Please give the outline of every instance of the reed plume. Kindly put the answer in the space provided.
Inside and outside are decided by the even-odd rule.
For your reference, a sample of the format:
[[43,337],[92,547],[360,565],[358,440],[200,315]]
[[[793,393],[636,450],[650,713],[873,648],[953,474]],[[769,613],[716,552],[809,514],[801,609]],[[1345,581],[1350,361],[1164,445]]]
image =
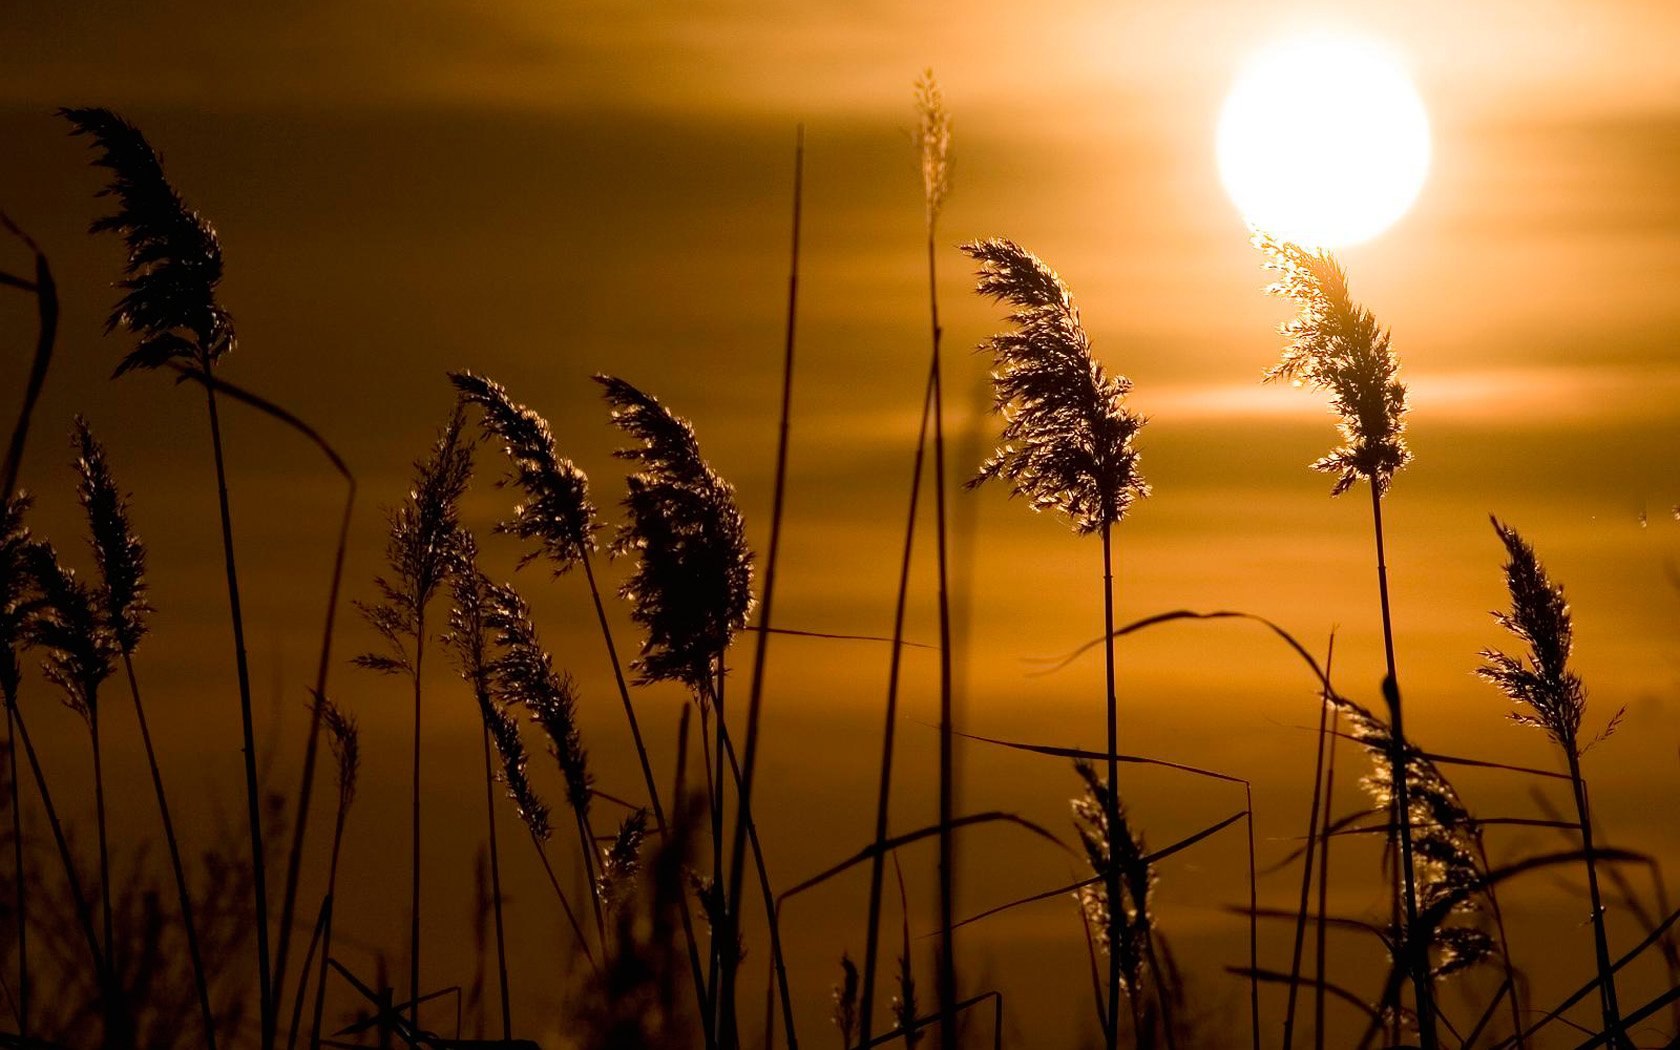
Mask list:
[[1312,469],[1338,475],[1331,494],[1340,495],[1362,478],[1385,493],[1395,473],[1408,464],[1412,456],[1405,439],[1407,396],[1388,330],[1379,326],[1370,311],[1350,300],[1345,271],[1333,256],[1257,232],[1254,243],[1267,257],[1266,267],[1277,272],[1279,278],[1266,290],[1299,306],[1299,314],[1279,327],[1287,341],[1280,360],[1264,374],[1264,382],[1282,380],[1329,393],[1344,444],[1312,464]]
[[644,809],[636,809],[622,820],[612,842],[602,853],[599,878],[601,898],[605,907],[612,910],[625,903],[633,887],[633,881],[641,869],[641,851],[646,837],[648,812]]
[[[1072,802],[1076,828],[1088,861],[1100,881],[1080,888],[1077,894],[1098,947],[1111,958],[1118,961],[1122,993],[1131,1008],[1135,1037],[1142,1046],[1146,1038],[1142,980],[1147,960],[1151,957],[1152,920],[1150,906],[1156,877],[1148,860],[1142,836],[1132,829],[1125,806],[1088,761],[1077,760],[1074,768],[1084,784],[1084,793]],[[1118,1004],[1110,1003],[1111,1014]],[[1111,892],[1118,885],[1119,894]]]
[[44,651],[43,673],[62,693],[65,704],[82,718],[89,730],[93,758],[103,934],[107,962],[114,973],[119,968],[110,955],[113,946],[112,897],[99,713],[99,688],[113,673],[121,650],[115,634],[104,614],[106,602],[100,587],[80,581],[73,570],[65,567],[50,544],[39,540],[25,550],[28,567],[40,595],[29,616],[28,631],[31,644]]
[[0,691],[9,707],[14,702],[21,680],[21,661],[18,654],[27,642],[32,597],[28,561],[33,538],[23,519],[32,502],[28,494],[0,494]]
[[72,441],[77,453],[78,496],[88,522],[90,542],[102,583],[99,592],[104,604],[104,616],[118,648],[129,685],[165,837],[207,1046],[215,1049],[214,1017],[188,883],[174,822],[134,669],[133,653],[147,629],[146,617],[152,610],[146,596],[146,551],[130,521],[127,499],[115,482],[104,450],[82,417],[76,416]]
[[122,238],[127,249],[121,297],[107,320],[107,331],[123,328],[138,341],[116,366],[115,375],[178,364],[203,374],[216,477],[223,553],[241,708],[244,768],[256,932],[262,1048],[272,1050],[275,1033],[275,1006],[271,993],[266,871],[251,694],[218,406],[213,385],[207,382],[214,365],[237,344],[231,316],[216,299],[224,264],[214,227],[188,205],[166,176],[159,156],[138,128],[103,108],[60,109],[75,135],[89,135],[97,154],[94,165],[110,170],[110,179],[100,195],[116,198],[116,212],[93,222],[90,233],[111,232]]
[[[516,722],[493,699],[490,636],[486,615],[490,582],[477,567],[477,542],[470,531],[462,529],[451,586],[452,601],[449,617],[449,632],[441,639],[454,655],[459,676],[469,687],[481,715],[481,738],[485,783],[490,893],[489,902],[494,916],[503,1038],[511,1038],[511,1016],[495,803],[495,768],[492,762],[492,727],[497,738],[496,751],[504,754],[509,746],[517,750],[517,759],[509,765],[509,788],[522,815],[534,797],[524,775],[524,756]],[[505,737],[511,737],[511,744],[502,743]]]
[[369,623],[383,638],[387,651],[357,656],[356,665],[383,673],[407,673],[413,685],[414,731],[412,749],[411,824],[410,1024],[416,1022],[420,982],[421,760],[421,687],[428,605],[458,565],[462,535],[458,507],[472,474],[472,448],[463,438],[464,414],[457,404],[428,457],[414,464],[414,481],[406,501],[390,513],[386,556],[395,582],[382,576],[374,581],[383,598],[377,604],[356,603]]
[[592,779],[576,717],[576,686],[570,675],[553,667],[550,654],[540,645],[529,607],[521,595],[510,586],[491,585],[486,592],[485,623],[494,633],[499,654],[491,666],[496,700],[505,707],[522,706],[548,737],[550,754],[555,758],[566,785],[566,797],[574,816],[596,918],[598,935],[605,939],[605,926],[597,874],[597,854],[591,820]]
[[843,1050],[853,1045],[853,1037],[857,1030],[858,1014],[859,971],[847,953],[843,953],[840,960],[841,981],[833,986],[831,994],[833,1002],[831,1020],[839,1031]]
[[[1278,329],[1286,341],[1279,362],[1264,374],[1263,381],[1285,380],[1329,393],[1344,443],[1311,465],[1316,470],[1337,475],[1331,495],[1341,495],[1362,478],[1369,483],[1387,676],[1384,692],[1389,701],[1394,747],[1391,776],[1396,788],[1394,827],[1400,846],[1401,897],[1408,927],[1418,921],[1418,895],[1414,881],[1413,842],[1407,778],[1398,773],[1406,750],[1403,711],[1397,673],[1388,587],[1382,503],[1396,473],[1412,459],[1405,438],[1407,396],[1388,330],[1379,326],[1370,311],[1352,301],[1343,267],[1328,252],[1306,249],[1257,230],[1253,242],[1279,277],[1266,291],[1295,304],[1300,312]],[[1414,955],[1412,977],[1423,1050],[1434,1050],[1437,1044],[1432,993],[1425,959]]]
[[[1511,603],[1510,613],[1494,612],[1495,621],[1525,645],[1526,653],[1517,657],[1492,648],[1481,651],[1485,662],[1477,674],[1500,690],[1517,708],[1510,713],[1514,722],[1540,729],[1550,737],[1566,759],[1583,845],[1591,904],[1600,1001],[1606,1036],[1612,1046],[1626,1045],[1605,925],[1605,912],[1599,886],[1587,789],[1581,770],[1580,758],[1597,739],[1583,746],[1579,736],[1586,705],[1585,686],[1568,664],[1573,648],[1572,614],[1562,586],[1551,579],[1530,544],[1513,528],[1494,518],[1492,524],[1507,553],[1504,573]],[[1613,732],[1623,717],[1618,710],[1597,740]]]
[[638,555],[638,566],[619,592],[632,606],[632,618],[647,631],[639,658],[632,663],[641,684],[670,680],[685,684],[703,701],[714,697],[713,665],[744,625],[753,608],[752,559],[732,487],[705,462],[690,424],[623,379],[597,375],[612,410],[612,422],[641,444],[614,453],[638,464],[639,469],[627,478],[628,493],[623,504],[630,519],[618,529],[609,547],[614,556]]
[[[1125,377],[1113,375],[1093,356],[1090,341],[1068,287],[1051,267],[1012,241],[996,239],[965,244],[962,249],[979,263],[977,292],[1012,305],[1011,330],[995,335],[984,347],[994,355],[994,408],[1006,421],[1000,445],[969,484],[973,486],[993,478],[1003,480],[1035,510],[1053,510],[1066,515],[1077,535],[1099,534],[1102,541],[1108,784],[1118,783],[1118,724],[1115,676],[1113,554],[1112,530],[1150,489],[1139,471],[1139,454],[1133,443],[1145,420],[1123,404],[1132,384]],[[1112,1050],[1118,1045],[1118,1004],[1123,982],[1121,953],[1109,952],[1106,1046]],[[1121,873],[1116,865],[1107,865],[1105,891],[1109,900],[1119,900]],[[1106,792],[1108,826],[1120,826],[1117,792]],[[1110,943],[1120,938],[1118,908],[1110,913]]]

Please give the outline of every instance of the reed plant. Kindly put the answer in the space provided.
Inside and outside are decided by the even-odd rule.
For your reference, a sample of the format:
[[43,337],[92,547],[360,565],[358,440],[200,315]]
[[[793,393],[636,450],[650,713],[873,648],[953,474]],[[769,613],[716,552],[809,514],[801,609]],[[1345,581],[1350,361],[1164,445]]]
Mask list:
[[[160,157],[139,129],[106,108],[66,108],[59,111],[77,135],[89,136],[97,153],[95,165],[109,170],[110,180],[100,194],[117,200],[116,212],[91,224],[92,233],[112,232],[123,238],[127,252],[119,302],[107,320],[107,331],[123,328],[137,340],[136,345],[117,365],[114,376],[179,364],[209,377],[222,358],[236,347],[237,339],[230,313],[220,305],[216,293],[224,272],[221,248],[214,226],[187,204],[165,175]],[[245,782],[256,928],[262,1048],[271,1050],[274,1039],[274,1008],[270,975],[267,884],[250,683],[219,413],[214,385],[204,384],[216,478],[223,554],[241,709]]]
[[[1010,330],[993,337],[985,346],[994,357],[994,408],[1006,420],[999,445],[970,486],[994,479],[1005,482],[1035,510],[1062,513],[1078,536],[1097,534],[1101,539],[1107,732],[1107,784],[1118,783],[1118,711],[1115,687],[1113,529],[1150,490],[1139,471],[1139,454],[1134,442],[1146,420],[1123,403],[1132,386],[1127,378],[1111,374],[1096,357],[1073,296],[1059,275],[1038,257],[1010,240],[995,239],[964,244],[963,251],[979,263],[977,291],[983,296],[1011,304]],[[1118,1045],[1118,1006],[1123,978],[1121,958],[1109,951],[1105,1044],[1112,1050]],[[1117,865],[1105,870],[1107,899],[1119,900],[1121,876]],[[1118,791],[1106,792],[1108,826],[1119,826]],[[1106,944],[1118,944],[1119,931],[1110,929]],[[1118,922],[1118,910],[1110,910],[1110,923]]]
[[463,436],[464,414],[457,405],[426,459],[415,462],[413,484],[406,501],[390,512],[386,555],[392,576],[375,578],[381,598],[377,603],[357,603],[366,620],[384,641],[384,652],[369,652],[354,659],[358,666],[382,673],[406,675],[412,683],[414,724],[411,771],[411,901],[409,955],[409,1024],[416,1024],[420,986],[422,829],[421,812],[422,670],[428,632],[426,621],[427,608],[459,565],[462,533],[458,506],[472,475],[472,449]]
[[[1253,240],[1278,278],[1267,291],[1296,305],[1298,314],[1279,328],[1286,341],[1280,360],[1263,374],[1265,382],[1286,381],[1329,393],[1343,443],[1313,463],[1312,469],[1336,475],[1331,496],[1340,496],[1363,480],[1369,489],[1386,669],[1385,696],[1389,699],[1394,753],[1390,761],[1399,852],[1400,902],[1408,931],[1418,922],[1418,897],[1414,879],[1413,842],[1407,778],[1399,774],[1406,748],[1403,713],[1396,664],[1381,502],[1397,474],[1412,457],[1405,437],[1407,396],[1388,330],[1379,325],[1371,312],[1351,299],[1345,271],[1333,255],[1257,232]],[[1423,1050],[1434,1050],[1438,1042],[1427,961],[1412,952],[1411,973]]]
[[1605,925],[1605,908],[1600,888],[1587,788],[1581,768],[1581,757],[1592,746],[1615,731],[1626,710],[1618,710],[1598,735],[1584,742],[1580,737],[1586,709],[1586,687],[1570,665],[1574,639],[1572,614],[1562,586],[1553,581],[1531,545],[1518,531],[1495,518],[1492,524],[1508,556],[1503,570],[1510,599],[1510,612],[1494,612],[1495,621],[1522,643],[1526,651],[1517,657],[1493,648],[1485,649],[1479,675],[1503,693],[1515,707],[1511,720],[1543,731],[1564,756],[1581,837],[1591,908],[1600,1006],[1609,1046],[1631,1046],[1623,1027]]

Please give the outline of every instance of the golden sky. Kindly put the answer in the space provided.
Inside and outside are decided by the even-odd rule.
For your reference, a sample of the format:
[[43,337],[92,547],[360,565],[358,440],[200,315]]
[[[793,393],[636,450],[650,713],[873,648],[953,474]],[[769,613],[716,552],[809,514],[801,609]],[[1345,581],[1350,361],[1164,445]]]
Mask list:
[[[877,634],[887,632],[926,343],[919,176],[910,143],[912,78],[932,65],[955,115],[954,190],[940,229],[955,472],[976,465],[998,424],[980,416],[986,361],[962,353],[998,328],[1000,311],[973,296],[959,241],[1009,235],[1057,266],[1078,297],[1099,357],[1135,381],[1144,471],[1156,490],[1120,531],[1122,620],[1172,608],[1238,608],[1270,616],[1320,647],[1335,629],[1337,678],[1349,693],[1373,702],[1381,660],[1365,498],[1329,499],[1329,479],[1306,469],[1335,436],[1320,396],[1258,386],[1283,317],[1214,170],[1213,127],[1223,93],[1250,48],[1289,29],[1329,24],[1380,38],[1404,57],[1431,114],[1435,160],[1419,201],[1390,232],[1345,254],[1354,294],[1391,327],[1412,395],[1415,460],[1387,502],[1398,647],[1411,736],[1430,749],[1551,766],[1543,737],[1503,723],[1504,702],[1470,675],[1503,597],[1490,511],[1520,527],[1570,590],[1593,723],[1628,705],[1625,728],[1587,759],[1595,807],[1611,841],[1680,863],[1675,788],[1680,737],[1680,520],[1680,296],[1680,8],[1664,3],[1124,3],[318,2],[248,9],[193,1],[147,5],[7,5],[0,23],[0,204],[46,246],[64,290],[63,338],[24,477],[42,501],[37,526],[68,546],[76,524],[61,432],[80,409],[109,444],[152,556],[157,620],[141,659],[177,793],[237,815],[237,726],[207,449],[197,399],[156,376],[104,382],[124,343],[100,334],[119,260],[115,243],[83,237],[100,180],[51,107],[109,104],[143,127],[189,200],[220,228],[241,344],[225,374],[295,409],[340,447],[363,485],[348,596],[369,597],[382,546],[377,506],[402,498],[407,469],[447,410],[446,367],[486,371],[548,417],[609,508],[623,489],[591,372],[623,374],[689,416],[763,541],[774,439],[794,124],[807,125],[806,223],[789,510],[778,613],[790,627]],[[1100,631],[1098,548],[991,488],[954,496],[964,722],[973,732],[1049,743],[1101,745],[1101,660],[1030,678],[1029,658],[1065,653]],[[1240,626],[1174,626],[1124,643],[1121,654],[1122,748],[1253,778],[1263,865],[1288,853],[1311,782],[1312,684],[1279,648]],[[784,639],[772,645],[761,800],[773,876],[787,884],[860,847],[869,834],[886,656],[879,646]],[[340,487],[311,451],[263,420],[234,416],[228,437],[254,666],[282,774],[293,776]],[[366,945],[400,950],[406,924],[383,857],[405,854],[408,726],[398,685],[340,667],[333,688],[365,725],[368,785],[353,821],[346,956],[371,971]],[[1073,905],[1049,902],[964,932],[965,980],[1005,988],[1015,1043],[1093,1037]],[[471,866],[482,823],[476,712],[440,670],[428,683],[427,781],[436,944],[468,948]],[[1243,923],[1219,910],[1245,893],[1237,837],[1173,860],[1162,873],[1160,919],[1210,1003],[1239,1004]],[[579,580],[523,576],[557,656],[583,683],[585,731],[604,788],[631,794],[637,778]],[[809,1040],[819,1036],[840,950],[862,951],[862,880],[804,900],[788,939]],[[1074,779],[1063,767],[973,746],[964,751],[964,806],[1013,809],[1064,831]],[[1069,863],[998,830],[966,838],[963,913],[1066,880]],[[1542,879],[1512,905],[1522,920],[1564,916],[1567,954],[1539,928],[1514,943],[1544,1002],[1587,978],[1586,908]],[[896,822],[905,828],[934,818],[934,664],[913,657]],[[1151,840],[1169,842],[1240,807],[1241,801],[1154,773],[1126,787]],[[560,932],[528,855],[516,852],[520,1010],[531,1017],[552,994],[541,953]],[[1458,787],[1483,815],[1534,814],[1525,782],[1465,773]],[[1375,852],[1342,853],[1344,911],[1379,904]],[[23,371],[31,315],[15,298],[1,303],[9,391]],[[906,854],[915,929],[932,929],[933,852]],[[666,771],[679,697],[656,690],[642,699]],[[59,764],[83,762],[76,725],[37,696]],[[468,517],[485,528],[505,511],[489,449]],[[431,949],[428,983],[465,982],[464,956]],[[1540,832],[1505,832],[1492,845],[1506,859],[1551,844]],[[931,575],[921,572],[913,632],[931,640]],[[143,782],[139,754],[118,749],[112,775]],[[360,652],[372,636],[347,616],[338,650]],[[144,828],[151,802],[139,789],[116,805]],[[1285,902],[1294,873],[1277,872],[1261,890]],[[499,571],[511,571],[514,548],[489,540]],[[1262,959],[1286,959],[1285,938],[1272,930]]]

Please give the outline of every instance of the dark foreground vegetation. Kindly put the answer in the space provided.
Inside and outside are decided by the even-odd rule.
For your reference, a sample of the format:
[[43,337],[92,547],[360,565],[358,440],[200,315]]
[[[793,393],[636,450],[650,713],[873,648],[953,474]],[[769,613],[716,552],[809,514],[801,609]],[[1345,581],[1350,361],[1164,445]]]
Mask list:
[[[1105,1046],[1326,1045],[1326,1010],[1353,1011],[1363,1022],[1358,1047],[1680,1046],[1680,957],[1659,872],[1652,901],[1623,872],[1655,865],[1643,854],[1597,843],[1583,758],[1621,716],[1589,709],[1571,662],[1571,609],[1527,538],[1495,519],[1510,603],[1491,625],[1481,675],[1521,724],[1557,746],[1558,769],[1519,768],[1438,752],[1407,736],[1384,556],[1384,505],[1407,462],[1406,393],[1388,331],[1353,298],[1333,256],[1257,234],[1254,241],[1291,308],[1281,359],[1266,376],[1326,393],[1340,419],[1340,445],[1312,466],[1333,476],[1332,496],[1368,497],[1387,675],[1363,702],[1342,693],[1322,660],[1283,626],[1246,613],[1178,611],[1119,621],[1113,567],[1125,520],[1149,494],[1134,441],[1147,422],[1126,405],[1131,384],[1096,357],[1069,288],[1046,262],[1006,238],[964,243],[982,294],[1009,312],[989,344],[1001,437],[984,463],[948,462],[937,281],[940,212],[949,188],[950,120],[931,76],[916,91],[927,242],[929,345],[892,633],[872,842],[837,845],[835,865],[794,885],[773,885],[754,815],[766,657],[781,628],[773,619],[795,362],[802,151],[796,164],[786,330],[768,549],[754,556],[732,486],[709,465],[691,425],[655,397],[620,377],[595,376],[630,472],[616,522],[603,514],[542,416],[493,379],[468,369],[448,374],[456,404],[387,519],[387,570],[369,585],[341,580],[356,480],[334,448],[295,414],[222,377],[236,328],[217,298],[223,259],[213,226],[186,204],[141,131],[104,109],[62,111],[108,176],[107,215],[93,225],[127,250],[109,328],[125,349],[114,372],[163,371],[203,405],[214,452],[228,611],[243,729],[242,815],[210,840],[181,841],[145,715],[143,646],[151,617],[145,548],[104,445],[79,417],[73,425],[74,467],[94,571],[81,576],[30,524],[31,498],[16,488],[35,405],[50,368],[59,309],[48,259],[10,218],[5,227],[33,259],[33,272],[0,273],[0,285],[38,305],[38,338],[6,456],[0,510],[0,683],[7,710],[3,1046],[519,1047],[535,1020],[514,1015],[508,997],[501,864],[530,845],[567,920],[551,949],[578,972],[557,1025],[577,1047],[816,1045],[986,1045],[1000,1040],[1007,990],[974,987],[955,943],[958,928],[1035,899],[1075,898],[1084,914],[1090,1000]],[[1009,813],[956,810],[946,503],[953,482],[1002,485],[1084,537],[1105,617],[1090,630],[1105,658],[1104,751],[985,741],[1034,752],[1067,771],[1075,837]],[[1258,907],[1251,804],[1177,842],[1150,842],[1118,789],[1121,764],[1165,765],[1214,789],[1248,786],[1239,775],[1125,754],[1115,641],[1169,622],[1247,620],[1299,659],[1322,698],[1294,909]],[[259,411],[312,441],[347,485],[301,766],[266,784],[260,774],[220,413]],[[382,644],[353,662],[412,688],[410,855],[390,861],[411,916],[399,974],[355,972],[334,951],[334,906],[341,854],[364,746],[343,696],[356,690],[332,644],[345,590]],[[484,953],[489,1042],[438,1029],[419,975],[428,937],[420,735],[428,709],[466,696],[481,714],[490,928]],[[1247,955],[1218,976],[1242,988],[1243,1015],[1214,1032],[1204,1027],[1150,903],[1163,861],[1214,836],[1248,836]],[[577,721],[578,688],[545,647],[524,594],[480,569],[480,544],[516,544],[523,558],[583,584],[567,594],[589,602],[638,762],[631,801],[602,795]],[[919,528],[932,528],[937,561],[941,703],[938,814],[924,827],[889,824],[911,552]],[[778,920],[788,898],[852,870],[869,873],[861,958],[840,958],[829,1031],[799,1031]],[[1508,883],[1560,871],[1584,875],[1594,948],[1569,999],[1535,1003],[1508,944],[1499,895]],[[1008,821],[1080,857],[1084,878],[972,916],[955,912],[955,856],[970,828]],[[56,696],[85,721],[93,771],[94,820],[55,804],[54,762],[31,741],[32,712]],[[1565,813],[1478,818],[1448,779],[1466,763],[1566,785],[1573,806]],[[934,972],[916,972],[908,923],[890,923],[904,896],[899,847],[936,841],[940,908]],[[1335,876],[1381,880],[1392,908],[1379,917],[1327,913],[1330,851],[1354,834],[1387,841],[1385,870]],[[671,682],[689,694],[674,756],[650,755],[638,717],[638,687]],[[1360,933],[1381,949],[1380,982],[1358,988],[1324,962],[1330,929]],[[1483,831],[1510,823],[1552,828],[1557,848],[1493,866]],[[462,496],[488,474],[511,497],[496,536],[474,534],[460,519]],[[110,790],[147,790],[156,801],[155,829],[108,827],[104,802]],[[1670,991],[1642,1002],[1618,996],[1618,970],[1658,960]],[[138,745],[148,759],[148,785],[106,784],[104,749]],[[1351,813],[1334,807],[1344,740],[1362,755],[1365,804]],[[1475,1011],[1443,1008],[1441,989],[1475,971],[1495,977]],[[102,704],[133,703],[139,741],[102,737]],[[460,695],[445,702],[421,688],[428,659],[453,666]],[[538,743],[559,774],[560,799],[540,796],[529,768]],[[1637,944],[1611,942],[1606,910],[1630,913],[1647,933]],[[602,557],[634,563],[616,596],[597,582]],[[607,608],[625,601],[640,638],[615,638]],[[1288,954],[1260,959],[1261,924],[1283,929]],[[300,894],[305,867],[326,873],[321,900]],[[759,966],[742,966],[747,938],[767,946]],[[579,865],[587,896],[565,889]]]

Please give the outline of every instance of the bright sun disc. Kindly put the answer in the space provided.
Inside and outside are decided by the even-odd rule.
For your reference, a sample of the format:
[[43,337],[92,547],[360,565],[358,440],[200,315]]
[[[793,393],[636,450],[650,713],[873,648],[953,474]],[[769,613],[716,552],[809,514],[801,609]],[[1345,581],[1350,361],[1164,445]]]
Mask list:
[[1244,218],[1256,228],[1304,245],[1329,248],[1359,243],[1378,235],[1406,212],[1422,188],[1430,157],[1429,125],[1423,102],[1404,70],[1381,48],[1352,36],[1316,34],[1289,38],[1263,48],[1243,67],[1224,104],[1217,129],[1217,151],[1222,183]]

